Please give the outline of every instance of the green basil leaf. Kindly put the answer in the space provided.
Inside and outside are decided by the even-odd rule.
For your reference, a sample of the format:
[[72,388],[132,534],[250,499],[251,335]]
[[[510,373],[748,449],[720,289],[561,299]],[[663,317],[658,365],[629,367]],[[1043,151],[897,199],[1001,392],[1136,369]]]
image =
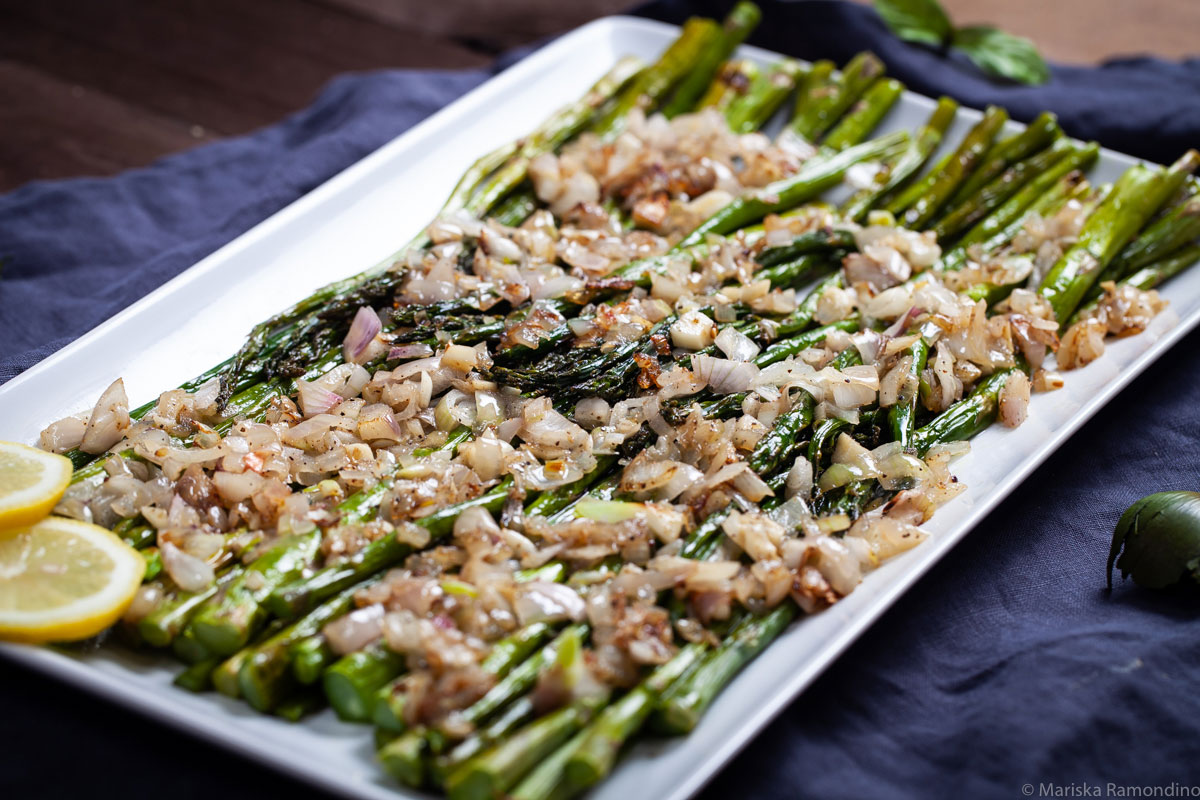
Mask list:
[[937,0],[874,0],[874,7],[890,30],[901,39],[937,47],[944,45],[954,31],[949,18]]
[[990,26],[982,25],[961,28],[953,34],[952,45],[961,51],[983,70],[990,74],[1025,84],[1035,85],[1047,82],[1050,76],[1049,69],[1029,39],[1006,33]]
[[1122,516],[1114,532],[1108,560],[1108,585],[1112,586],[1111,571],[1115,565],[1124,577],[1131,576],[1138,585],[1148,588],[1164,588],[1198,579],[1197,567],[1200,562],[1200,492],[1169,491],[1154,494],[1137,501]]

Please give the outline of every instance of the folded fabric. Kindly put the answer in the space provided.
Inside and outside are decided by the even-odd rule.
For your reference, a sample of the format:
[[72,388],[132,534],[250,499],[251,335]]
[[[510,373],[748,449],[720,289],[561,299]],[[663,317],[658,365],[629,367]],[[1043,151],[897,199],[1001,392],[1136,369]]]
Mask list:
[[[1200,456],[1200,334],[1192,334],[1115,400],[1003,504],[717,777],[704,798],[1018,797],[1117,787],[1197,784],[1194,743],[1200,707],[1200,618],[1187,602],[1122,586],[1110,595],[1103,589],[1108,537],[1120,510],[1138,496],[1164,488],[1198,488]],[[28,367],[482,81],[488,73],[389,71],[338,78],[308,108],[272,128],[172,157],[114,178],[35,183],[0,198],[0,382]],[[1031,88],[990,83],[969,67],[890,37],[869,7],[833,2],[767,2],[763,22],[751,41],[798,57],[845,60],[862,48],[876,51],[893,74],[919,93],[947,93],[969,105],[1002,104],[1021,120],[1051,108],[1071,134],[1156,160],[1169,160],[1200,140],[1200,64],[1129,58],[1096,68],[1056,67],[1051,85]],[[324,795],[68,688],[0,662],[0,701],[10,724],[0,725],[0,750],[8,755],[0,775],[0,793],[7,797],[70,796],[93,792],[99,780],[110,794],[238,798]],[[692,14],[724,15],[730,2],[662,0],[637,12],[677,22]],[[63,743],[71,742],[71,769],[60,768]]]
[[[32,183],[0,197],[0,336],[0,383],[28,368],[485,80],[490,72],[480,71],[385,71],[339,77],[328,85],[310,107],[269,128],[165,158],[150,166],[113,177]],[[351,274],[363,265],[348,264],[344,270]]]

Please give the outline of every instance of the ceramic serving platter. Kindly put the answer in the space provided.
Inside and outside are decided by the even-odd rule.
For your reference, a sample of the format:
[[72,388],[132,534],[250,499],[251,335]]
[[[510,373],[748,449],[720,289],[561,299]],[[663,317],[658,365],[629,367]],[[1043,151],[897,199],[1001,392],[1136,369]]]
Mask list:
[[[67,414],[86,410],[113,379],[123,377],[134,405],[205,370],[233,352],[254,323],[326,283],[357,272],[394,252],[431,218],[467,166],[481,154],[519,136],[558,107],[578,97],[621,56],[630,53],[651,61],[679,31],[672,25],[615,16],[585,25],[523,60],[268,219],[64,349],[0,387],[0,439],[33,442],[44,425]],[[1033,397],[1030,419],[1015,432],[993,427],[973,441],[973,452],[954,466],[969,490],[943,508],[928,526],[929,540],[867,576],[860,587],[834,607],[797,623],[729,685],[691,736],[638,743],[591,796],[597,800],[682,800],[695,792],[845,650],[862,632],[1093,414],[1200,321],[1200,269],[1173,279],[1163,290],[1171,305],[1144,334],[1112,343],[1103,359],[1067,375],[1065,389]],[[374,763],[370,728],[340,723],[328,710],[297,725],[256,714],[244,705],[213,694],[193,695],[170,685],[179,665],[166,658],[107,647],[83,655],[44,648],[0,646],[0,653],[318,785],[356,798],[419,797],[390,783]],[[920,126],[934,101],[908,92],[884,122],[882,130]],[[1096,182],[1115,179],[1134,159],[1105,150],[1090,176]],[[955,143],[980,116],[964,108],[946,139]],[[746,46],[741,54],[768,64],[779,56]]]

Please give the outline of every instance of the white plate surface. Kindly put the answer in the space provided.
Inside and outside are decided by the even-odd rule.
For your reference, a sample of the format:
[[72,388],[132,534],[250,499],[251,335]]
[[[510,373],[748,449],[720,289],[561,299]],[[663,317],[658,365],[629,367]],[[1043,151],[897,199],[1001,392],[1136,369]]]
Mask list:
[[[136,405],[232,354],[254,323],[319,286],[381,260],[413,236],[433,216],[458,177],[477,156],[523,134],[535,122],[580,95],[623,54],[634,54],[651,61],[678,32],[673,25],[616,16],[585,25],[505,71],[229,244],[58,353],[0,387],[0,440],[33,441],[48,422],[89,407],[105,386],[121,375]],[[1111,343],[1104,358],[1067,376],[1065,389],[1033,398],[1030,419],[1018,430],[988,429],[973,442],[974,452],[954,465],[969,490],[941,510],[928,526],[931,539],[868,576],[859,588],[831,609],[797,623],[729,686],[690,737],[639,744],[591,796],[597,800],[682,800],[692,794],[825,669],[911,585],[1105,403],[1200,320],[1200,269],[1173,279],[1162,292],[1171,305],[1145,334]],[[388,782],[374,763],[369,727],[342,724],[327,711],[296,726],[257,714],[242,704],[214,695],[196,696],[170,686],[176,663],[111,647],[82,657],[40,648],[0,645],[0,653],[332,790],[359,798],[419,797]],[[934,107],[930,99],[907,92],[881,129],[916,128]],[[1134,159],[1105,150],[1090,177],[1096,182],[1114,180]],[[946,138],[955,143],[979,117],[978,112],[963,110]],[[778,56],[747,46],[742,54],[768,64]]]

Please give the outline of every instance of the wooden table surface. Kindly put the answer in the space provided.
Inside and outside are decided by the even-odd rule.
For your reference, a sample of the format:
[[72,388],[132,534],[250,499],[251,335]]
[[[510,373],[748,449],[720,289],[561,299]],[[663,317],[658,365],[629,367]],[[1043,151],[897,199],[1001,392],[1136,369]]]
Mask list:
[[[193,0],[0,0],[0,192],[34,179],[111,174],[205,142],[264,126],[307,104],[326,81],[345,71],[408,67],[459,68],[485,66],[498,52],[627,8],[632,0],[440,0]],[[1119,54],[1150,53],[1176,58],[1200,50],[1193,37],[1200,31],[1200,0],[942,0],[957,23],[989,21],[1035,39],[1048,59],[1084,63]]]

